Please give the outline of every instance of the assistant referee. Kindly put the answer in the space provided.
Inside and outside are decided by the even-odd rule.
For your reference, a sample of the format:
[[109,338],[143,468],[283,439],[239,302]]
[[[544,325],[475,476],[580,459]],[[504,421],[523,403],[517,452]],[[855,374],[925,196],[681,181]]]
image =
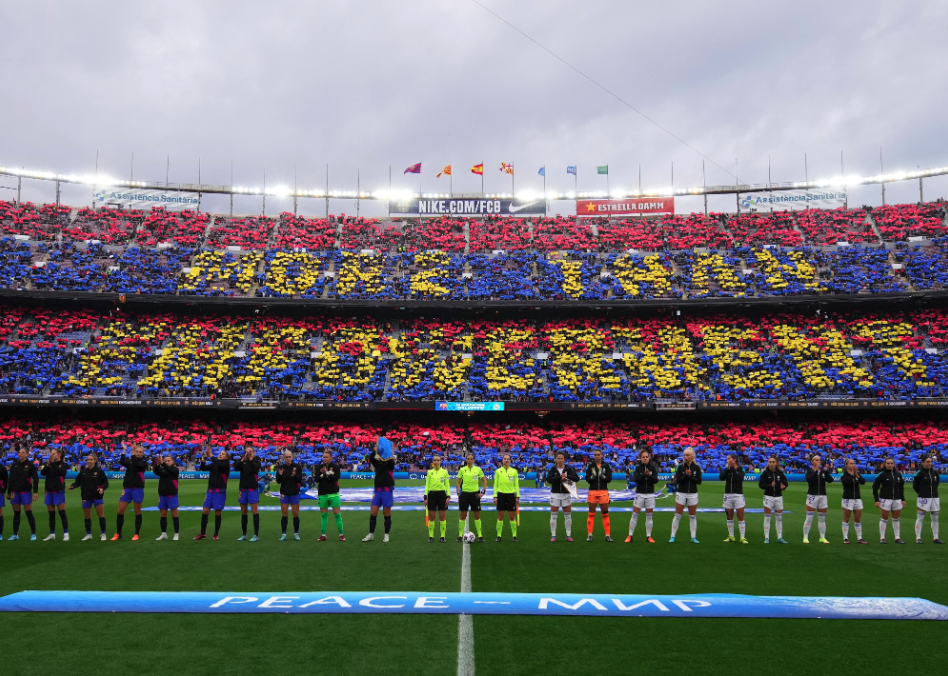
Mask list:
[[512,541],[517,543],[517,513],[519,506],[520,495],[519,484],[519,471],[511,466],[511,454],[504,453],[502,460],[502,466],[494,471],[494,492],[493,501],[497,509],[497,534],[496,541],[501,543],[504,520],[504,512],[507,512],[512,534]]
[[472,511],[474,524],[479,542],[484,542],[480,517],[481,506],[480,501],[486,492],[487,480],[481,468],[474,464],[475,459],[473,453],[467,453],[465,465],[459,469],[457,481],[457,488],[459,503],[459,529],[458,542],[463,542],[464,526],[468,511]]

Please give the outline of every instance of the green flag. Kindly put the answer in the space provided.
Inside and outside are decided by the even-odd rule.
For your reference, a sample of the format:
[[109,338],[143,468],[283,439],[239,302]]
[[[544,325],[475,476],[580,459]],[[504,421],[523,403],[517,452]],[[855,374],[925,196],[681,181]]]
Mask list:
[[608,165],[605,165],[601,166],[597,166],[597,173],[601,175],[607,175],[609,174],[609,170]]

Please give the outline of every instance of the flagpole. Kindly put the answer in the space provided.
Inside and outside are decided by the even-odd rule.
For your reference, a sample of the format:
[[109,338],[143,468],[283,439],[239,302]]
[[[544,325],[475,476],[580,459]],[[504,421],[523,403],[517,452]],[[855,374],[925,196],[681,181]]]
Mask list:
[[514,164],[515,163],[511,162],[511,172],[512,192],[511,196],[513,199],[515,192],[515,173]]
[[486,196],[484,189],[484,173],[483,168],[484,166],[482,162],[481,167],[481,171],[482,197]]
[[548,215],[548,205],[546,185],[546,176],[545,167],[544,165],[543,174],[543,186],[544,208],[544,216]]
[[453,198],[453,168],[452,166],[452,171],[449,175],[449,187],[450,197]]

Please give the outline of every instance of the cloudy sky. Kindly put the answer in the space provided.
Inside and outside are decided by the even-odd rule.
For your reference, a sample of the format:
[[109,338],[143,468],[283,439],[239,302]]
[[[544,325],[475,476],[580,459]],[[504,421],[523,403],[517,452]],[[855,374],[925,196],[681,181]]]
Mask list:
[[[481,190],[469,167],[484,161],[487,191],[508,190],[510,179],[498,170],[501,162],[515,162],[518,187],[541,188],[538,167],[547,166],[548,189],[572,189],[565,165],[578,164],[580,191],[606,188],[594,166],[608,163],[612,187],[637,185],[640,164],[643,187],[670,185],[673,162],[675,186],[701,185],[703,155],[709,184],[768,181],[768,156],[774,181],[803,180],[805,155],[810,178],[839,174],[842,151],[847,174],[877,174],[881,147],[886,170],[947,165],[948,3],[905,0],[750,2],[587,0],[477,0],[675,135],[667,133],[470,0],[361,0],[357,2],[96,2],[68,3],[33,0],[0,3],[0,56],[5,84],[0,90],[0,164],[66,172],[92,172],[98,152],[99,171],[127,178],[133,161],[137,179],[163,181],[170,155],[170,181],[197,181],[199,157],[204,183],[231,183],[250,185],[282,184],[323,187],[328,163],[331,189],[354,189],[359,171],[362,189],[386,189],[391,165],[396,189],[420,185],[401,174],[406,165],[423,162],[422,189],[447,192],[447,179],[434,176],[446,164],[454,165],[454,191]],[[918,183],[889,186],[888,202],[918,200]],[[26,181],[23,199],[53,200],[50,186]],[[879,204],[878,186],[852,191],[850,204]],[[948,177],[926,181],[925,198],[948,196]],[[65,188],[65,203],[89,204],[89,189]],[[259,212],[259,199],[240,198],[236,211]],[[700,210],[701,201],[679,200],[679,211]],[[716,198],[711,208],[733,209],[733,198]],[[354,213],[352,203],[339,202],[331,211]],[[302,212],[322,214],[320,202],[300,207]],[[224,201],[206,207],[226,209]]]

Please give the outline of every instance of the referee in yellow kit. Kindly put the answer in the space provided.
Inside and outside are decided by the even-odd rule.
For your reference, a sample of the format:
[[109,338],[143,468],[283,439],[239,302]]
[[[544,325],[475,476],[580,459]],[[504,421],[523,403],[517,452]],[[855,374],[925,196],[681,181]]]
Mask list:
[[458,542],[463,542],[464,526],[468,511],[473,512],[473,519],[479,542],[484,542],[480,517],[481,506],[480,501],[486,492],[487,480],[481,468],[474,464],[475,460],[473,453],[467,453],[465,465],[460,468],[457,479],[457,487],[459,503],[459,529]]
[[517,543],[517,515],[520,497],[519,484],[519,471],[511,466],[511,454],[505,453],[502,459],[502,466],[494,471],[494,490],[493,501],[497,509],[497,542],[501,542],[504,522],[504,513],[507,512],[512,534],[512,541]]

